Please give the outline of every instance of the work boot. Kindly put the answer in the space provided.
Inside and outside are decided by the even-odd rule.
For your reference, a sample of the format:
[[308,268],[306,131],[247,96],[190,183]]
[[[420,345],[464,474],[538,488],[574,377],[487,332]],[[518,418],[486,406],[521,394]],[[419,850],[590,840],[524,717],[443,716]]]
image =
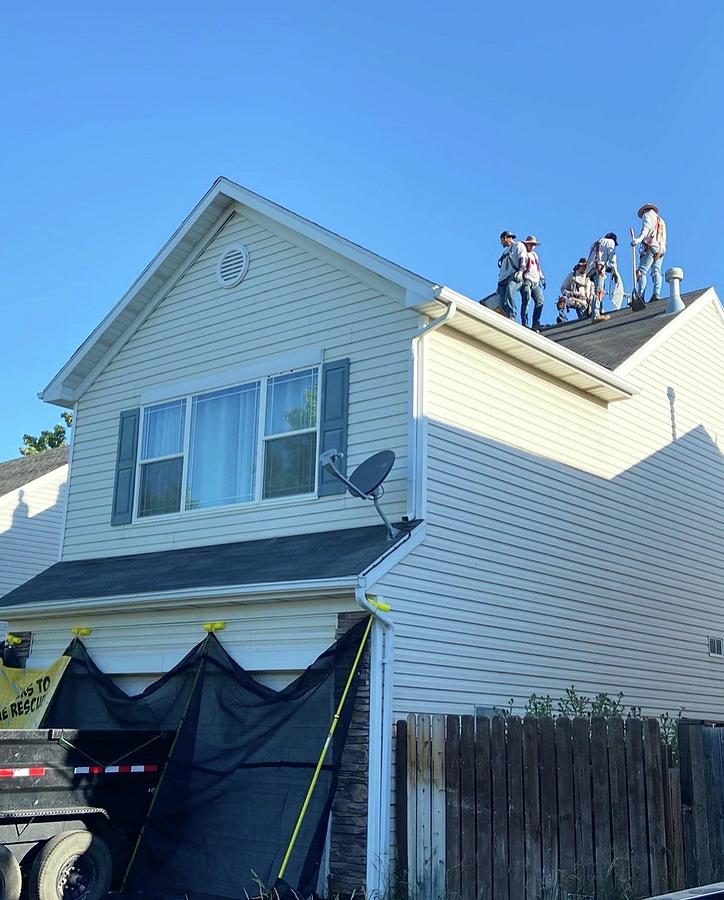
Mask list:
[[610,320],[611,316],[609,314],[601,313],[591,319],[593,322],[597,322],[606,321]]
[[649,302],[654,302],[660,300],[661,298],[658,294],[654,293],[651,297]]

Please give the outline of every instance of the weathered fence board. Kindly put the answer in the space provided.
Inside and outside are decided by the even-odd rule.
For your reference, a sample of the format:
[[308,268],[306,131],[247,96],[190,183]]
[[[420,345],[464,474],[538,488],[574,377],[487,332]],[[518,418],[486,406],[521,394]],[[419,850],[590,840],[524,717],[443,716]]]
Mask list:
[[446,788],[445,822],[446,836],[445,844],[446,852],[446,880],[447,892],[457,900],[461,894],[461,832],[460,823],[461,803],[460,780],[460,727],[458,717],[448,716],[446,720],[446,755],[445,766]]
[[[560,900],[573,896],[607,900],[614,896],[643,897],[680,888],[692,878],[703,884],[701,861],[710,847],[722,848],[724,802],[707,798],[705,781],[719,782],[724,760],[724,728],[702,737],[700,725],[688,733],[682,725],[681,780],[670,762],[656,720],[584,719],[484,718],[418,715],[398,724],[396,752],[405,755],[405,766],[397,759],[397,782],[405,814],[397,819],[397,834],[407,853],[407,887],[416,900]],[[683,849],[686,833],[699,843]],[[712,859],[702,869],[712,875]]]
[[557,763],[557,777],[559,832],[559,888],[563,895],[575,891],[575,841],[572,740],[570,719],[561,718],[556,721],[555,736]]
[[525,887],[527,900],[542,900],[542,862],[541,858],[542,844],[540,793],[540,775],[537,720],[531,717],[526,717],[523,722],[523,780],[525,847]]
[[614,890],[623,893],[630,884],[630,853],[628,801],[626,771],[624,725],[622,719],[611,719],[607,723],[608,769],[611,810],[612,856],[611,876]]
[[499,717],[494,717],[491,724],[491,761],[493,816],[493,900],[508,900],[508,860],[507,813],[508,808],[506,746],[505,722]]
[[492,900],[493,893],[492,882],[492,810],[491,777],[490,724],[489,718],[479,718],[476,722],[475,745],[476,816],[476,883],[478,900]]
[[644,759],[647,807],[647,818],[649,829],[649,864],[651,891],[654,895],[665,893],[668,888],[668,865],[667,860],[664,795],[665,785],[658,722],[654,719],[647,719],[644,724]]
[[475,794],[475,728],[473,716],[462,716],[461,723],[460,765],[460,783],[461,797],[460,801],[461,853],[461,900],[476,900],[476,853],[475,816],[476,811]]
[[631,845],[631,884],[634,897],[650,896],[647,817],[643,755],[643,729],[641,720],[631,719],[626,726],[626,758],[629,807],[629,830]]
[[[408,802],[397,802],[395,806],[395,831],[396,863],[395,878],[401,894],[407,889],[407,863],[408,859],[407,828]],[[397,796],[401,795],[401,785],[406,784],[407,774],[407,721],[401,720],[396,723],[395,730],[395,777],[397,788]]]
[[446,836],[446,804],[445,751],[446,723],[444,715],[434,715],[432,719],[431,737],[432,745],[432,807],[431,814],[432,892],[433,900],[444,900],[446,893],[446,871],[445,866],[446,850],[445,846]]
[[416,887],[416,896],[421,900],[431,900],[432,886],[431,815],[431,757],[432,753],[431,740],[431,716],[418,716],[418,727],[419,739],[417,753],[416,782],[417,797],[416,801],[417,815],[417,848],[416,852],[417,868],[415,883]]
[[540,783],[541,826],[542,890],[545,897],[551,897],[558,882],[559,875],[558,866],[558,811],[557,774],[555,744],[555,726],[552,719],[541,719],[538,724]]
[[593,805],[592,810],[592,819],[595,823],[594,848],[594,866],[596,891],[599,897],[612,893],[612,851],[610,789],[606,721],[601,718],[594,718],[591,722],[590,744]]

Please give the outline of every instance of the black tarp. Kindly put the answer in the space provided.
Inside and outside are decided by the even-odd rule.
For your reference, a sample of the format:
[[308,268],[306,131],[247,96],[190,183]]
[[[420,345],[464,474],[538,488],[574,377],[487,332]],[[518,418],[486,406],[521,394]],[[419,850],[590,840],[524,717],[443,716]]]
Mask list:
[[[272,887],[367,623],[361,621],[325,652],[291,684],[279,692],[260,684],[231,659],[213,634],[194,648],[176,667],[137,696],[129,697],[94,665],[81,641],[75,640],[66,652],[72,658],[42,723],[43,727],[90,729],[179,729],[128,877],[126,891],[197,900],[253,897],[259,893],[259,883]],[[316,890],[331,804],[356,693],[355,678],[284,878],[303,897]]]

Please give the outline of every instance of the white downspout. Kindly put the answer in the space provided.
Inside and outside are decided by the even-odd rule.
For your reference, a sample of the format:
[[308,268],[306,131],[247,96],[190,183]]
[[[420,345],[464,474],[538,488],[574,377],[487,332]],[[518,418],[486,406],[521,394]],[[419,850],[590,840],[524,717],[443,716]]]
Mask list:
[[389,873],[391,780],[392,758],[392,699],[395,627],[387,613],[391,609],[380,597],[366,593],[366,580],[360,576],[355,593],[356,602],[374,617],[370,655],[370,711],[368,757],[368,813],[366,879],[366,896],[385,896],[390,885]]
[[70,436],[68,454],[68,473],[65,485],[61,523],[60,538],[58,548],[58,561],[62,561],[65,539],[65,535],[67,520],[74,447],[78,413],[78,402],[76,402],[72,409],[72,419],[70,429]]
[[425,370],[423,354],[423,342],[425,337],[452,320],[458,310],[454,300],[440,299],[439,292],[434,299],[447,307],[445,314],[429,322],[418,331],[411,341],[411,385],[412,389],[409,463],[410,468],[408,514],[409,519],[424,519],[426,514],[426,499],[425,444],[426,440],[425,397]]

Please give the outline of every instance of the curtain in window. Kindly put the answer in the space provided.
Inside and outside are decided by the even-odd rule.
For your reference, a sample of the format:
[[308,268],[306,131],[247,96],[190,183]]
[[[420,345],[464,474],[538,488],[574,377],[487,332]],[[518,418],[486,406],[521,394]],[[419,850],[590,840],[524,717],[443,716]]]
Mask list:
[[146,409],[144,417],[142,452],[142,459],[149,459],[182,453],[183,435],[186,401],[180,400],[162,404]]
[[191,436],[186,505],[187,509],[224,505],[252,500],[254,496],[254,485],[259,399],[259,382],[193,397],[192,403]]

